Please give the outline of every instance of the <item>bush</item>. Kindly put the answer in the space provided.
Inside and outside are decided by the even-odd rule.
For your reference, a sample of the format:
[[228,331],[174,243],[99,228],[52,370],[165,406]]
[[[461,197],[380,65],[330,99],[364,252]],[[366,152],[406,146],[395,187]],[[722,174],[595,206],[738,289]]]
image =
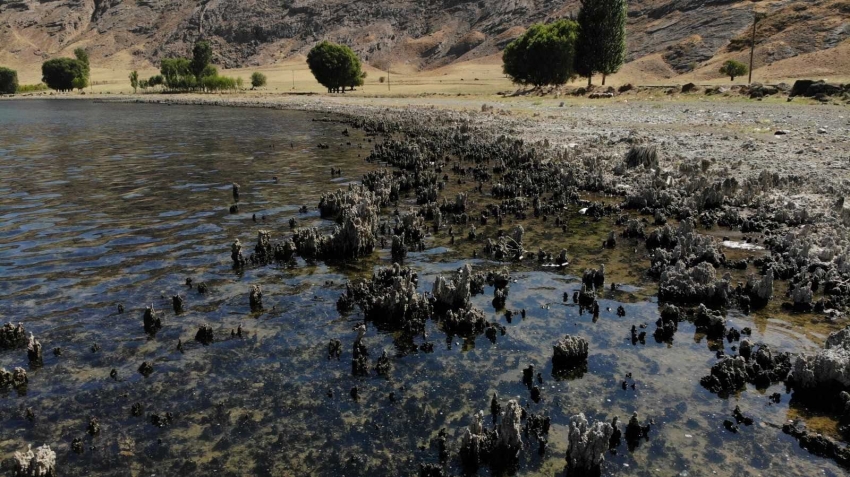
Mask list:
[[254,72],[251,76],[251,82],[252,88],[257,88],[265,86],[267,83],[267,76],[262,73],[258,72]]
[[742,76],[748,73],[748,67],[743,63],[739,62],[735,60],[727,60],[720,68],[719,72],[725,75],[730,77],[731,81],[734,81],[735,77]]
[[0,94],[13,94],[17,92],[18,87],[18,83],[17,72],[8,68],[0,67]]
[[237,87],[237,80],[233,78],[215,75],[217,76],[207,76],[201,79],[201,85],[205,90],[214,91],[235,90]]
[[45,91],[49,89],[44,83],[40,83],[33,85],[19,85],[17,89],[17,93],[27,93]]
[[327,88],[329,92],[336,92],[362,85],[365,77],[361,69],[361,62],[354,52],[347,46],[324,41],[311,49],[307,57],[308,66],[318,82]]
[[503,72],[509,76],[517,84],[530,84],[536,87],[547,85],[562,85],[575,76],[574,68],[575,46],[579,30],[577,23],[570,20],[559,20],[550,24],[537,24],[532,26],[521,36],[509,44],[503,52]]
[[384,76],[380,76],[382,77],[379,77],[379,83],[383,84],[384,83],[385,83],[386,78]]
[[42,66],[42,81],[50,88],[59,91],[69,91],[85,80],[85,69],[83,63],[76,59],[66,58],[56,58],[44,62]]

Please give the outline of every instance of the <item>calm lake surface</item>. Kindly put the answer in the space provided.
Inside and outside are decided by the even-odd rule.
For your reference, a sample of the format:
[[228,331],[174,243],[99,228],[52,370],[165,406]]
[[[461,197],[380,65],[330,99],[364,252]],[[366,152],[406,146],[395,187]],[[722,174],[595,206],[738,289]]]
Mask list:
[[[648,439],[631,450],[624,444],[606,458],[602,474],[651,476],[845,475],[833,462],[810,455],[779,429],[786,420],[799,417],[781,383],[763,391],[752,388],[723,400],[698,384],[714,362],[717,348],[732,354],[735,343],[710,343],[687,322],[681,323],[672,345],[651,339],[659,311],[653,297],[655,283],[633,284],[634,294],[605,295],[597,323],[561,298],[581,286],[575,270],[556,271],[526,264],[513,269],[507,308],[528,313],[509,320],[493,307],[491,286],[472,301],[507,332],[496,339],[448,337],[430,320],[426,333],[435,344],[433,353],[411,351],[398,337],[369,327],[364,341],[373,361],[386,349],[393,359],[389,377],[351,375],[351,347],[362,313],[340,315],[335,306],[347,280],[370,275],[374,267],[391,264],[389,245],[366,260],[346,263],[299,262],[293,267],[269,266],[233,271],[229,244],[237,237],[251,250],[259,229],[269,229],[276,240],[290,235],[289,219],[330,229],[333,224],[318,217],[319,195],[343,187],[379,166],[364,161],[372,145],[360,130],[343,137],[344,125],[304,112],[188,106],[105,104],[83,101],[1,101],[0,106],[0,321],[20,322],[44,344],[44,367],[29,368],[25,349],[0,351],[0,368],[26,367],[30,381],[26,391],[0,390],[0,458],[46,442],[57,452],[59,475],[369,475],[392,476],[416,474],[419,464],[438,461],[434,439],[442,428],[449,434],[450,471],[461,474],[455,448],[474,411],[487,409],[494,392],[504,404],[510,398],[553,419],[546,454],[539,456],[535,440],[527,438],[517,475],[563,475],[568,417],[581,411],[593,419],[627,421],[633,411],[655,422]],[[407,263],[419,272],[419,288],[430,290],[436,276],[468,263],[483,269],[499,265],[483,260],[465,260],[444,238],[429,239],[427,251],[410,254]],[[805,351],[818,345],[782,322],[730,314],[729,326],[754,328],[752,339],[780,351]],[[591,345],[587,372],[580,378],[560,381],[552,376],[552,345],[566,333],[585,336]],[[534,404],[520,377],[528,363],[543,374],[542,401]],[[144,308],[151,305],[163,313],[164,328],[150,338],[141,327]],[[756,422],[733,435],[722,427],[736,405]],[[250,313],[247,292],[254,283],[263,287],[265,312]],[[205,347],[192,339],[203,323],[213,326],[217,342]],[[335,337],[343,342],[342,360],[327,360],[327,342]],[[647,343],[631,344],[629,328],[647,323]],[[232,182],[242,185],[238,213],[230,214]],[[569,235],[548,241],[550,251],[573,247]],[[177,316],[171,309],[171,295],[182,295],[186,310]],[[102,431],[94,437],[85,432],[91,417],[98,418]],[[187,277],[210,288],[205,295],[186,285]],[[151,416],[174,416],[166,426],[152,425]],[[147,378],[137,371],[143,361],[155,369]],[[72,440],[82,439],[84,452],[72,452]],[[782,392],[781,404],[769,404],[769,394]],[[620,387],[628,372],[636,389]],[[231,338],[231,331],[242,325],[243,338]],[[130,413],[135,403],[142,404],[142,417]],[[354,385],[360,390],[358,402],[348,395]],[[331,177],[330,168],[342,168],[342,177]],[[612,312],[623,303],[625,318]],[[398,207],[415,204],[409,196]]]

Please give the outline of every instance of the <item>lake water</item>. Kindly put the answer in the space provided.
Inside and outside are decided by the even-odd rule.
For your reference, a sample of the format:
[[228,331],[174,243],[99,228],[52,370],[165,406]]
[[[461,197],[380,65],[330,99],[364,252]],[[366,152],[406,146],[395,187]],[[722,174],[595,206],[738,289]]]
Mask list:
[[[472,301],[507,332],[496,339],[448,337],[430,320],[426,332],[435,345],[433,353],[412,351],[398,336],[369,327],[364,341],[374,360],[386,349],[393,359],[389,376],[351,376],[351,346],[361,314],[340,315],[335,306],[347,279],[368,276],[375,267],[391,264],[388,246],[364,261],[332,263],[298,261],[296,265],[232,269],[229,246],[236,237],[252,249],[259,228],[269,229],[278,240],[291,234],[289,219],[330,229],[316,209],[321,194],[347,185],[378,166],[364,162],[374,140],[355,130],[343,137],[344,125],[304,112],[188,106],[106,104],[84,101],[0,101],[0,321],[22,322],[44,345],[44,367],[30,369],[24,349],[0,351],[0,368],[27,367],[30,381],[25,391],[0,390],[0,458],[10,457],[17,450],[47,443],[57,452],[60,475],[415,475],[420,463],[438,462],[434,438],[445,428],[452,456],[447,469],[461,473],[455,447],[473,412],[488,408],[494,392],[504,405],[509,398],[553,419],[546,454],[538,456],[536,441],[527,438],[516,475],[563,475],[568,417],[581,411],[594,419],[627,421],[633,411],[655,422],[648,439],[632,450],[624,444],[606,457],[603,475],[844,475],[833,462],[810,455],[779,430],[784,422],[805,413],[790,406],[782,384],[721,399],[700,387],[699,378],[709,373],[718,346],[730,353],[735,343],[710,343],[688,323],[681,323],[673,344],[657,343],[651,337],[658,315],[653,283],[634,278],[631,293],[610,294],[600,301],[602,312],[598,322],[561,298],[579,288],[579,267],[596,263],[596,255],[561,271],[526,264],[513,267],[507,308],[528,312],[509,320],[491,304],[492,287]],[[429,239],[426,251],[409,255],[408,264],[419,272],[419,288],[430,290],[436,276],[468,263],[479,269],[498,265],[484,260],[461,260],[469,250],[452,246],[444,234]],[[729,314],[730,326],[753,328],[753,341],[769,343],[774,350],[801,351],[817,346],[799,330],[778,320]],[[591,344],[587,372],[580,378],[560,381],[552,376],[552,345],[566,333],[583,335]],[[520,377],[529,363],[543,374],[542,402],[532,402]],[[141,326],[144,307],[152,305],[164,314],[164,327],[152,338]],[[737,404],[756,423],[732,435],[723,426]],[[580,230],[571,235],[544,238],[551,249],[583,250]],[[250,313],[247,294],[254,283],[263,286],[265,312]],[[192,339],[204,322],[214,327],[217,342],[205,347]],[[342,360],[326,360],[328,341],[336,337],[343,342]],[[630,327],[648,323],[646,344],[630,342]],[[230,214],[232,182],[241,184],[239,213]],[[171,309],[171,295],[185,298],[185,311],[177,316]],[[85,431],[92,416],[99,420],[101,432],[93,437]],[[151,423],[151,416],[172,414],[171,422],[161,427]],[[209,285],[206,295],[186,285],[186,278]],[[155,369],[147,378],[137,371],[143,361]],[[782,392],[781,404],[769,404],[769,394]],[[74,438],[84,443],[83,453],[72,452]],[[620,387],[629,372],[636,388]],[[231,338],[231,331],[242,325],[243,338]],[[142,417],[130,413],[135,403],[142,404]],[[359,401],[348,396],[354,385],[359,388]],[[626,263],[632,259],[620,250],[617,260]],[[343,176],[332,177],[329,169],[339,167]],[[626,317],[612,312],[622,303]],[[415,204],[411,196],[399,208]]]

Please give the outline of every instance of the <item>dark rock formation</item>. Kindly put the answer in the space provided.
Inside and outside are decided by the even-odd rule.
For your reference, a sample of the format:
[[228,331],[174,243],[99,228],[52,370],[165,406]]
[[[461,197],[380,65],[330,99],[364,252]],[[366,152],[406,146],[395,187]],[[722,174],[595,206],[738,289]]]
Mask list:
[[24,327],[21,323],[14,325],[11,323],[7,323],[0,328],[0,350],[14,349],[24,347],[28,342],[28,341]]
[[369,362],[368,358],[369,354],[365,344],[363,344],[362,340],[365,335],[366,331],[365,325],[361,324],[355,330],[357,333],[353,346],[352,365],[352,374],[356,376],[361,376],[368,375],[369,371]]
[[43,366],[43,348],[40,342],[35,339],[34,335],[31,332],[30,335],[27,347],[27,354],[29,362],[31,366]]
[[795,423],[787,423],[782,426],[782,431],[786,434],[790,435],[797,439],[801,448],[808,450],[811,454],[832,459],[844,467],[850,466],[850,448],[841,445],[834,440],[820,434],[807,431],[801,424]]
[[488,324],[484,314],[481,310],[470,307],[454,311],[448,311],[442,321],[447,332],[460,335],[465,335],[478,334],[482,332]]
[[178,294],[179,295],[174,295],[172,298],[172,302],[174,313],[178,314],[182,313],[184,309],[184,299]]
[[162,328],[162,323],[161,319],[158,314],[152,306],[146,307],[143,317],[143,324],[145,332],[149,334],[155,334],[158,330]]
[[473,286],[474,276],[470,265],[466,264],[452,278],[448,280],[441,275],[437,277],[432,289],[432,295],[435,299],[434,304],[435,309],[440,310],[452,310],[462,308],[466,308],[469,304],[471,299]]
[[609,443],[614,431],[610,424],[602,422],[589,423],[583,413],[571,417],[568,433],[566,458],[568,475],[592,475],[599,472],[599,468],[604,460],[605,453],[609,448]]
[[18,367],[9,372],[4,368],[0,368],[0,391],[9,388],[20,390],[25,390],[28,383],[28,377],[25,369]]
[[194,339],[204,345],[211,345],[214,341],[214,332],[212,327],[206,324],[202,324],[197,331]]
[[263,305],[262,300],[263,296],[262,291],[260,286],[256,285],[251,285],[251,290],[249,296],[249,300],[250,310],[253,312],[258,312],[263,310]]
[[46,444],[37,448],[34,453],[31,445],[26,452],[16,452],[14,456],[14,477],[57,477],[56,462],[56,453]]
[[562,369],[566,369],[580,367],[586,364],[588,353],[588,343],[584,338],[567,335],[553,346],[553,368]]
[[146,377],[153,373],[153,366],[149,363],[146,361],[142,363],[138,369],[139,373]]
[[350,282],[346,285],[346,292],[338,299],[337,306],[340,311],[349,311],[356,305],[362,310],[367,320],[397,329],[421,329],[431,312],[431,303],[415,288],[418,281],[417,274],[409,268],[395,264],[392,266],[376,270],[370,281]]

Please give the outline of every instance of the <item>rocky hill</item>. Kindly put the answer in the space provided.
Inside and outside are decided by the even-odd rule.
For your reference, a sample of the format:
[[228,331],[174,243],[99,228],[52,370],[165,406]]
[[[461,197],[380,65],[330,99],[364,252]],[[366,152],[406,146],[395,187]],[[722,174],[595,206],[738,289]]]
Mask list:
[[[218,64],[229,67],[269,64],[307,51],[315,42],[325,39],[350,44],[368,63],[381,68],[391,63],[394,68],[424,69],[491,55],[497,52],[532,23],[570,15],[578,10],[578,0],[362,0],[354,2],[339,0],[81,0],[0,0],[0,64],[32,65],[58,54],[68,54],[76,45],[88,48],[94,61],[111,61],[126,64],[145,64],[173,54],[186,55],[192,43],[202,37],[214,43]],[[850,36],[850,0],[797,1],[789,0],[755,2],[738,0],[640,0],[629,3],[628,40],[630,61],[656,54],[673,73],[685,73],[720,55],[732,55],[747,47],[754,8],[769,13],[759,28],[757,61],[763,64],[836,46]]]

